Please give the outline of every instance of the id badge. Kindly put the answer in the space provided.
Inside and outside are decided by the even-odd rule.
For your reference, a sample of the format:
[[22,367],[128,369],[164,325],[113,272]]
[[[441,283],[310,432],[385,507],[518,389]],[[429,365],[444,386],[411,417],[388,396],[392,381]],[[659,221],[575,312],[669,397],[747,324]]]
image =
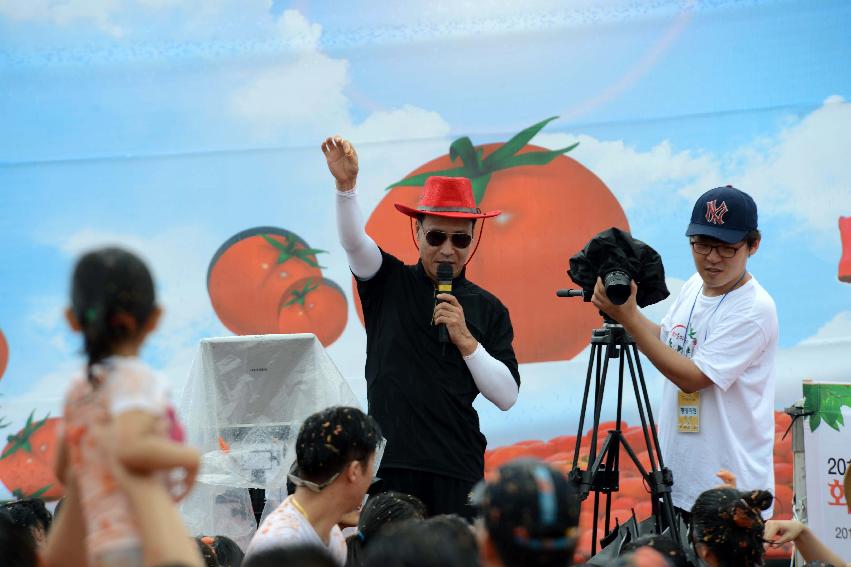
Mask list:
[[678,391],[678,431],[682,433],[695,433],[699,432],[700,424],[700,392],[688,394]]

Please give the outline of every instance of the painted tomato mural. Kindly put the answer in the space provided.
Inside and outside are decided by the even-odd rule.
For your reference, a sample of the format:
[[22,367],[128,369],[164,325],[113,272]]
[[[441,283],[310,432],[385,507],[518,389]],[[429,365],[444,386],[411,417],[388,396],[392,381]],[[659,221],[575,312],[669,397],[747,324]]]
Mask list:
[[278,333],[278,311],[283,295],[295,282],[308,277],[321,278],[321,270],[315,255],[324,251],[309,248],[306,242],[294,232],[274,227],[258,227],[245,230],[233,236],[220,247],[211,261],[207,278],[208,291],[213,307],[222,323],[231,331],[240,335]]
[[9,352],[8,348],[8,344],[2,330],[0,330],[0,379],[2,379],[8,362]]
[[292,231],[274,227],[257,227],[242,231],[226,241],[213,256],[208,270],[207,285],[212,305],[221,322],[233,333],[241,335],[312,332],[327,346],[340,336],[347,322],[346,298],[341,289],[333,282],[322,277],[322,268],[315,257],[325,251],[309,247],[306,241]]
[[337,284],[330,280],[322,278],[306,278],[295,283],[283,295],[278,316],[278,333],[296,333],[309,332],[315,334],[324,346],[330,345],[341,335],[346,325],[348,308],[344,292]]
[[32,413],[24,426],[17,434],[7,436],[7,442],[0,457],[0,478],[7,489],[17,496],[37,496],[49,501],[60,498],[63,493],[63,487],[54,476],[53,469],[57,445],[57,427],[62,419],[46,417],[34,422]]
[[[573,285],[566,273],[569,258],[581,249],[593,235],[612,226],[628,230],[628,222],[620,204],[602,181],[583,165],[564,155],[576,145],[553,151],[527,144],[553,117],[522,131],[507,142],[473,146],[468,137],[453,141],[449,153],[420,166],[399,182],[393,185],[371,215],[366,226],[367,232],[387,251],[408,263],[416,262],[418,253],[411,241],[411,221],[392,206],[396,201],[416,208],[421,185],[429,175],[465,176],[471,179],[477,204],[482,210],[501,209],[503,214],[486,222],[478,250],[468,265],[468,277],[498,297],[509,309],[515,333],[514,347],[519,362],[524,363],[571,359],[589,343],[591,330],[601,324],[600,316],[589,303],[556,298],[555,290]],[[478,223],[476,232],[481,235],[482,225]],[[363,319],[357,299],[358,315]]]

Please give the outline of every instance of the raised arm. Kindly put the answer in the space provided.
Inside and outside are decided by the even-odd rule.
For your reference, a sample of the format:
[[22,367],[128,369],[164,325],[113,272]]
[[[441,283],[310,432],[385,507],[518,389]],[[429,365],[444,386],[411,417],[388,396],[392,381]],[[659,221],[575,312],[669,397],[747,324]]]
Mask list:
[[366,234],[363,216],[358,205],[355,188],[359,169],[357,153],[350,142],[339,137],[330,137],[325,140],[321,147],[329,169],[335,179],[337,189],[336,200],[336,211],[338,235],[341,244],[346,252],[348,263],[354,275],[362,280],[370,279],[379,271],[382,261],[381,252],[375,242]]

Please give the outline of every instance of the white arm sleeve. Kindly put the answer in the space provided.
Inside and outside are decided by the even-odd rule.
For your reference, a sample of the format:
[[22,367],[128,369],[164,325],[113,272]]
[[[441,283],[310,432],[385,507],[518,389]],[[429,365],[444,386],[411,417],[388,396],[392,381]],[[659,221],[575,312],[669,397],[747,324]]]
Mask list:
[[382,261],[381,251],[374,241],[366,234],[363,218],[357,202],[355,190],[345,192],[341,191],[336,192],[337,227],[339,240],[346,253],[349,265],[354,275],[361,280],[367,280],[371,278],[379,271]]
[[464,357],[466,363],[478,388],[482,395],[502,410],[506,411],[512,407],[517,400],[519,388],[513,376],[505,364],[491,356],[482,345],[478,344],[475,351],[471,354]]

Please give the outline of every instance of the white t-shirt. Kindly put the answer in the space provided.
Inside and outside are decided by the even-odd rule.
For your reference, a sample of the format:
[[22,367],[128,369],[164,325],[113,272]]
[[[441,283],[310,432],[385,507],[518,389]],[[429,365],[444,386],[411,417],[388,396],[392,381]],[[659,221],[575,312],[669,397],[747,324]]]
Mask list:
[[347,557],[347,546],[341,530],[336,524],[332,529],[329,535],[329,544],[326,546],[313,527],[292,502],[294,496],[289,496],[262,522],[246,549],[246,560],[252,555],[268,549],[286,547],[305,544],[317,545],[327,550],[339,565],[344,565]]
[[658,425],[662,455],[674,478],[672,497],[674,506],[690,511],[698,496],[704,491],[722,484],[715,474],[722,469],[730,470],[737,476],[737,488],[744,491],[758,489],[774,491],[773,449],[774,433],[775,358],[779,329],[774,301],[754,277],[724,298],[703,296],[701,277],[696,273],[686,283],[661,323],[660,339],[671,348],[689,358],[715,384],[700,391],[699,433],[681,433],[678,427],[679,402],[677,386],[668,380],[664,381]]

